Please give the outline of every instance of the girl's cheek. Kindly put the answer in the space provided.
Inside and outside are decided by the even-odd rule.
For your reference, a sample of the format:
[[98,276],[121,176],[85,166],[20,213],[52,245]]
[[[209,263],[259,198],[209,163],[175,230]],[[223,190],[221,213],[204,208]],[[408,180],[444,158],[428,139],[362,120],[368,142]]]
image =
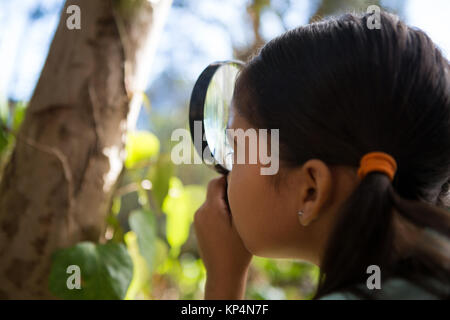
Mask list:
[[247,229],[249,224],[254,216],[255,206],[259,197],[258,195],[257,184],[255,186],[255,179],[252,168],[249,165],[237,164],[229,174],[228,179],[228,199],[232,215],[235,219],[237,227],[242,230]]
[[228,186],[227,192],[228,200],[231,212],[233,216],[237,219],[239,219],[239,215],[245,214],[242,209],[246,204],[247,195],[245,175],[245,170],[239,165],[234,165],[232,171],[228,174],[227,178]]

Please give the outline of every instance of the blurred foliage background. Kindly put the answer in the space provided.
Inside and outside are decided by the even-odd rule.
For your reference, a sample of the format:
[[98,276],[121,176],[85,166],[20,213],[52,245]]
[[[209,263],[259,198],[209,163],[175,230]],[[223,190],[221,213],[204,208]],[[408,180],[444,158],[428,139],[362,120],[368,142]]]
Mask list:
[[[227,0],[174,0],[153,68],[145,100],[139,116],[136,130],[128,133],[125,165],[110,208],[103,244],[82,243],[55,253],[49,287],[55,295],[64,298],[161,299],[202,299],[205,279],[205,271],[198,253],[192,226],[193,214],[205,199],[205,184],[216,174],[204,166],[194,165],[175,166],[170,159],[171,146],[170,135],[175,128],[187,128],[188,101],[195,80],[205,66],[213,61],[232,58],[245,60],[267,41],[287,30],[320,18],[350,10],[363,11],[371,4],[379,5],[407,20],[416,13],[418,7],[416,1],[314,0],[253,0],[249,1]],[[0,171],[4,166],[14,145],[14,134],[18,130],[48,49],[64,1],[56,0],[10,1],[0,0],[0,60],[2,72],[0,86]],[[247,299],[308,299],[312,297],[317,283],[318,267],[299,261],[277,260],[255,257],[252,263],[247,288]],[[68,293],[59,279],[68,276],[59,272],[57,267],[74,258],[82,262],[83,286],[89,288],[81,293]]]

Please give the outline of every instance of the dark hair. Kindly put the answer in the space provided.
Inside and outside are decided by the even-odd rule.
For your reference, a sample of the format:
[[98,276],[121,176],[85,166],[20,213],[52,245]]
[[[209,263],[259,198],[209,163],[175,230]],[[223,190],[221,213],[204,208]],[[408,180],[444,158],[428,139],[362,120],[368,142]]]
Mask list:
[[[450,278],[449,247],[450,224],[449,209],[450,145],[450,81],[449,63],[425,33],[406,25],[393,15],[381,12],[381,29],[369,29],[367,25],[368,15],[349,14],[293,29],[267,43],[245,65],[238,76],[235,89],[236,108],[252,125],[262,128],[278,128],[280,136],[280,161],[285,166],[298,166],[312,158],[320,159],[329,165],[345,165],[357,168],[363,155],[374,150],[389,153],[397,162],[398,168],[392,184],[386,175],[376,172],[369,173],[359,184],[341,209],[322,262],[317,298],[334,291],[351,288],[367,279],[366,268],[373,263],[381,268],[384,279],[394,275],[410,279],[441,296],[447,298]],[[448,286],[444,292],[432,287],[424,280],[429,275]],[[407,222],[417,228],[410,229]]]

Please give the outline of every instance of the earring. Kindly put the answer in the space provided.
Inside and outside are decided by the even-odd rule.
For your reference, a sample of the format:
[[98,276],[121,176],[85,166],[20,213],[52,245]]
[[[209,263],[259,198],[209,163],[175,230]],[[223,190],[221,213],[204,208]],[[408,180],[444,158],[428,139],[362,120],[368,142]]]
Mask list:
[[299,211],[297,212],[298,216],[299,223],[303,226],[305,226],[304,222],[301,220],[303,220],[302,218],[304,213],[303,211]]

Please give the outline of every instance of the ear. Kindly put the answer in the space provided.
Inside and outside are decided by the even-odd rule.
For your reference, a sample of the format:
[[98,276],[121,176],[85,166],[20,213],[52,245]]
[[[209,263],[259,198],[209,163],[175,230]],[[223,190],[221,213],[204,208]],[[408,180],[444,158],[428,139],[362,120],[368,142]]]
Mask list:
[[298,210],[303,212],[303,214],[299,215],[299,220],[302,225],[305,226],[309,225],[314,220],[318,219],[321,213],[328,203],[331,195],[332,175],[329,167],[322,161],[318,159],[311,159],[304,163],[304,164],[300,169],[300,177],[301,181],[298,195],[299,199]]

